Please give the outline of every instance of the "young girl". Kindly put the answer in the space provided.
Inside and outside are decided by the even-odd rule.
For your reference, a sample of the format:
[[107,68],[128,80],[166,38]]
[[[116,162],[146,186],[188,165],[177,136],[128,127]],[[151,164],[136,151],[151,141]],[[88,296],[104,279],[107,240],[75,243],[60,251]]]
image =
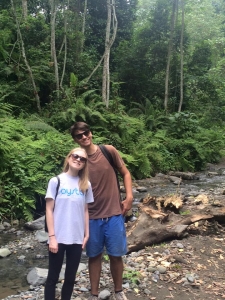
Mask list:
[[89,237],[89,223],[88,204],[94,201],[90,182],[88,180],[87,155],[85,150],[81,148],[75,148],[69,153],[65,159],[63,171],[59,176],[60,184],[57,196],[55,198],[58,180],[56,177],[50,179],[45,197],[46,201],[46,218],[49,236],[49,268],[47,280],[45,286],[45,300],[55,300],[55,289],[59,276],[63,262],[65,252],[66,254],[66,261],[65,278],[62,289],[61,296],[61,300],[70,300],[73,290],[74,283],[81,256],[82,250],[85,246]]

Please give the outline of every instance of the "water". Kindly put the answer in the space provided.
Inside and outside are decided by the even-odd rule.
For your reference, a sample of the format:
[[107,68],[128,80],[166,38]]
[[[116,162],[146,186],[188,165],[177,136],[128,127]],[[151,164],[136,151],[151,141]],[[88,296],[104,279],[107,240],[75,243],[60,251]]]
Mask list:
[[[12,294],[16,294],[18,290],[27,290],[29,287],[27,282],[26,277],[29,271],[34,267],[47,268],[48,266],[48,262],[47,255],[48,253],[46,244],[41,244],[41,242],[39,246],[38,244],[38,249],[30,250],[32,249],[20,251],[17,253],[13,252],[10,256],[0,259],[0,300]],[[11,242],[18,240],[18,237],[14,234],[6,234],[0,233],[0,246],[3,246]],[[24,261],[19,261],[17,257],[24,254],[25,258]],[[37,253],[41,255],[46,258],[38,259],[36,258]]]
[[[18,253],[13,252],[10,256],[0,259],[0,300],[8,296],[13,294],[17,294],[17,291],[28,290],[29,286],[26,279],[27,275],[34,267],[43,268],[48,269],[48,247],[46,243],[41,243],[37,242],[34,249],[23,250],[18,248]],[[14,242],[19,239],[15,234],[8,234],[0,233],[0,246],[3,246],[9,243]],[[84,251],[82,254],[81,262],[87,263],[87,257]],[[24,254],[25,258],[23,261],[19,261],[18,257]],[[25,236],[30,234],[30,232],[25,232]],[[27,244],[29,244],[29,237],[27,240]],[[40,256],[42,258],[36,258]]]

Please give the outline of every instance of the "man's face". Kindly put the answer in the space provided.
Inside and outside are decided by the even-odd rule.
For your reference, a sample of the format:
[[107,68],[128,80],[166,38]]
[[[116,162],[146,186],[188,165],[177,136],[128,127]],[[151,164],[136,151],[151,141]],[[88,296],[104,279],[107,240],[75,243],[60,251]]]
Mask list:
[[89,146],[92,142],[92,134],[90,130],[82,131],[84,130],[76,130],[75,135],[74,141],[80,145],[81,147],[85,147]]

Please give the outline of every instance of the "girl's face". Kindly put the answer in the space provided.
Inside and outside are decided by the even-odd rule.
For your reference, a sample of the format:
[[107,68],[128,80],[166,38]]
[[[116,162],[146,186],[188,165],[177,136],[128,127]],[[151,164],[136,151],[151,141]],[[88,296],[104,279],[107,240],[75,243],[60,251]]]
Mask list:
[[87,156],[85,152],[81,150],[75,150],[69,157],[68,161],[69,165],[69,168],[78,170],[78,171],[84,168],[86,163],[87,163]]

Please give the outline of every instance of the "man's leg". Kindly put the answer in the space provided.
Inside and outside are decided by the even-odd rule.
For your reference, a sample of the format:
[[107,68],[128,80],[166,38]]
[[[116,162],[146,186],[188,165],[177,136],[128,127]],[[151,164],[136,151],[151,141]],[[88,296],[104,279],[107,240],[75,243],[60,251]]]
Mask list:
[[110,261],[110,266],[112,277],[114,282],[114,286],[115,292],[121,291],[122,289],[122,285],[123,267],[123,262],[122,257],[118,257],[112,256],[109,255]]
[[[105,233],[105,241],[106,249],[110,259],[110,267],[112,276],[114,283],[115,292],[122,292],[122,285],[123,267],[123,263],[122,256],[126,254],[127,252],[126,232],[124,222],[124,217],[121,215],[116,215],[118,216],[113,216],[108,220]],[[126,298],[122,298],[120,299],[124,299]]]
[[102,219],[91,219],[89,222],[89,226],[90,236],[86,246],[86,251],[87,255],[89,258],[89,272],[91,287],[91,294],[97,296],[98,294],[101,270],[101,264],[102,254],[104,247],[104,233],[105,221]]
[[91,294],[94,295],[98,295],[99,284],[100,280],[101,268],[101,264],[102,254],[97,255],[99,256],[93,257],[89,257],[89,272],[91,287]]

